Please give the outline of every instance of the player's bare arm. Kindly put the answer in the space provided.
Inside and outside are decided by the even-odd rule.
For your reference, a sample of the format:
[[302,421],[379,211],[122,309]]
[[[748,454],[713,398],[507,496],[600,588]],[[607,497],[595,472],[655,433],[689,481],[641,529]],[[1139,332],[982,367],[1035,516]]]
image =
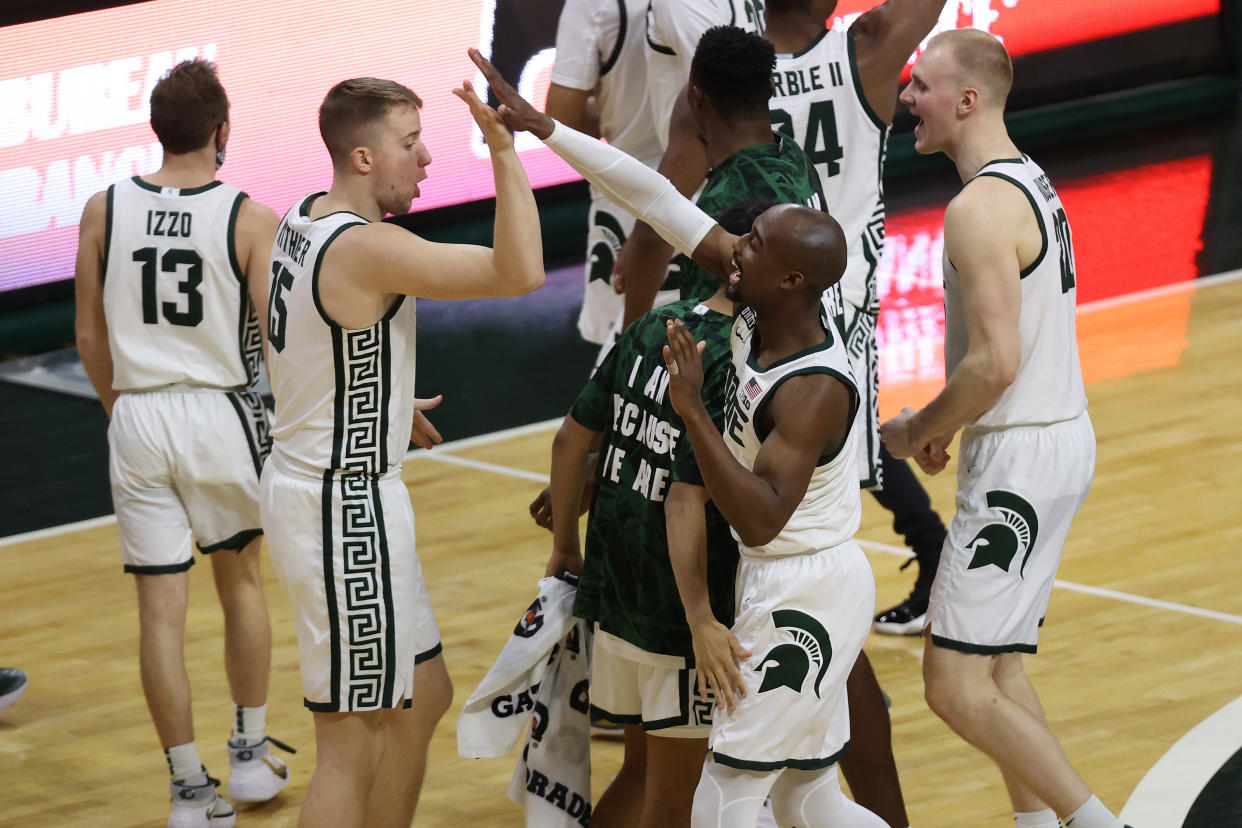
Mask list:
[[279,225],[279,219],[273,210],[248,198],[242,202],[234,235],[241,266],[246,277],[248,294],[254,306],[265,341],[267,333],[271,251]]
[[886,123],[891,123],[896,111],[898,88],[902,71],[918,45],[931,32],[945,4],[945,0],[887,0],[862,15],[851,25],[849,32],[854,41],[859,77],[866,100],[872,111]]
[[79,226],[79,244],[75,265],[75,334],[78,351],[89,379],[109,417],[117,395],[112,386],[113,368],[103,301],[103,280],[106,213],[106,193],[100,191],[90,198],[85,206]]
[[1019,320],[1021,303],[1021,271],[1024,253],[1033,261],[1035,255],[1025,249],[1032,233],[1039,239],[1033,212],[1019,190],[1001,179],[985,177],[973,180],[948,206],[945,217],[945,251],[960,274],[965,318],[969,339],[968,351],[949,377],[943,390],[921,411],[904,413],[881,426],[882,439],[896,458],[915,456],[934,443],[944,446],[955,431],[990,408],[1015,378],[1020,360]]
[[[639,221],[623,247],[615,268],[626,297],[624,319],[625,327],[653,307],[655,298],[665,277],[673,249],[645,222]],[[658,169],[684,197],[690,198],[706,177],[708,166],[705,146],[699,138],[684,88],[674,106],[669,125],[669,142]]]
[[[594,483],[602,437],[602,433],[597,432],[585,463],[585,482],[578,508],[578,516],[586,514],[589,510],[594,491]],[[537,525],[549,531],[553,530],[551,486],[549,485],[542,490],[531,503],[528,508],[531,515]]]
[[750,657],[751,653],[743,649],[730,629],[719,622],[712,611],[707,583],[707,540],[705,507],[709,498],[706,487],[678,481],[671,485],[665,501],[666,531],[670,561],[691,634],[700,696],[706,702],[709,687],[714,692],[718,706],[734,711],[738,699],[746,696],[738,665],[740,660]]
[[711,419],[701,399],[702,373],[700,349],[680,321],[668,326],[669,343],[664,356],[670,374],[669,397],[685,424],[705,483],[714,503],[745,545],[754,547],[768,544],[779,534],[804,496],[819,458],[838,450],[848,434],[855,406],[848,387],[830,375],[818,373],[792,377],[777,389],[764,415],[767,421],[760,424],[769,431],[756,458],[753,472],[736,461]]
[[[696,263],[723,278],[733,271],[732,249],[737,237],[728,233],[677,191],[667,179],[621,151],[572,130],[536,110],[509,85],[491,64],[475,50],[471,50],[471,57],[484,74],[501,103],[498,112],[508,127],[516,131],[528,131],[547,143],[556,128],[560,137],[548,145],[576,169],[611,200],[642,220],[646,220],[675,247],[683,246]],[[697,230],[693,244],[678,236]]]
[[566,571],[576,575],[581,573],[582,563],[578,506],[587,483],[587,457],[599,438],[599,433],[583,426],[567,414],[553,441],[552,452],[550,503],[552,512],[553,550],[545,571],[545,576],[553,576]]
[[573,89],[553,82],[549,86],[545,107],[546,114],[558,121],[595,138],[601,138],[599,113],[594,103],[594,99],[590,90]]
[[541,234],[537,207],[526,174],[513,147],[512,136],[496,112],[478,98],[471,84],[467,81],[453,93],[466,102],[491,151],[496,197],[493,247],[433,243],[392,224],[377,222],[344,231],[325,256],[325,267],[341,267],[349,275],[348,282],[378,295],[402,294],[443,300],[517,296],[532,292],[544,283]]

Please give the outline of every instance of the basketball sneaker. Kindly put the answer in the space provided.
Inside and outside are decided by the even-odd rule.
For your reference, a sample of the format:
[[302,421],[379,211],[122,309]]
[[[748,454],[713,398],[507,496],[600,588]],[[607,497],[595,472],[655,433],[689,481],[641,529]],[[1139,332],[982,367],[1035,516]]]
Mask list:
[[166,828],[233,828],[236,821],[236,812],[232,805],[218,794],[219,780],[208,777],[207,783],[193,786],[177,781],[170,782],[171,805],[172,809]]
[[22,670],[14,668],[0,668],[0,710],[6,708],[16,701],[25,691],[28,686],[28,680],[26,675]]
[[873,628],[877,633],[893,635],[921,635],[925,627],[931,588],[935,573],[935,567],[926,567],[916,558],[911,558],[902,565],[902,571],[912,563],[919,563],[919,573],[910,595],[902,602],[877,614],[874,619]]
[[290,783],[290,775],[286,763],[271,753],[270,745],[274,744],[289,753],[297,752],[283,743],[266,736],[262,741],[255,745],[239,744],[229,741],[228,748],[230,771],[227,794],[235,801],[245,803],[262,802],[273,798]]

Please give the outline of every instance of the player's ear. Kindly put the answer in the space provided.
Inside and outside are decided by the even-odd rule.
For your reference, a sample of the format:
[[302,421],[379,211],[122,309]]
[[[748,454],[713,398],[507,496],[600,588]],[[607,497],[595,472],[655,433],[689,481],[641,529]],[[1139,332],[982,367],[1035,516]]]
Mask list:
[[806,276],[801,270],[791,270],[787,271],[780,284],[783,289],[796,290],[806,283]]
[[361,173],[366,174],[371,171],[373,160],[372,154],[368,148],[364,147],[356,147],[351,152],[349,157],[352,164],[357,171]]
[[957,113],[959,117],[965,117],[977,109],[980,101],[980,94],[978,89],[973,87],[964,87],[961,91],[957,107]]

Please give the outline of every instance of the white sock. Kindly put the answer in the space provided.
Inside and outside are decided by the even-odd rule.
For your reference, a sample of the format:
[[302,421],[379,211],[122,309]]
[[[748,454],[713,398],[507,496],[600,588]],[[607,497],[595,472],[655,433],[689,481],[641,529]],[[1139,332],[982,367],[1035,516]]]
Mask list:
[[1096,796],[1092,795],[1079,809],[1065,818],[1065,828],[1124,828],[1124,823],[1113,814]]
[[254,745],[259,744],[265,737],[265,724],[266,704],[255,707],[245,707],[235,704],[235,715],[233,732],[231,740],[236,746]]
[[1014,817],[1016,828],[1060,828],[1060,821],[1054,810],[1049,808],[1036,812],[1015,812]]
[[207,775],[197,753],[195,743],[189,743],[170,747],[164,750],[170,773],[174,781],[184,782],[192,786],[203,785],[207,784]]

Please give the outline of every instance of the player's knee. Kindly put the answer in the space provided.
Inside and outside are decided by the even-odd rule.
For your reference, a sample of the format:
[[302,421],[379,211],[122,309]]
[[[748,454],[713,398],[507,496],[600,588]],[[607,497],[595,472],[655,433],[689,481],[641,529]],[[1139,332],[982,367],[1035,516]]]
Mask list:
[[940,718],[952,726],[966,714],[966,696],[961,683],[955,680],[953,676],[939,671],[924,670],[924,697],[930,709]]
[[418,676],[415,683],[416,690],[413,700],[413,707],[420,710],[423,718],[431,718],[437,721],[450,709],[454,695],[454,689],[452,681],[441,659],[437,659],[438,663],[428,661],[428,669]]

